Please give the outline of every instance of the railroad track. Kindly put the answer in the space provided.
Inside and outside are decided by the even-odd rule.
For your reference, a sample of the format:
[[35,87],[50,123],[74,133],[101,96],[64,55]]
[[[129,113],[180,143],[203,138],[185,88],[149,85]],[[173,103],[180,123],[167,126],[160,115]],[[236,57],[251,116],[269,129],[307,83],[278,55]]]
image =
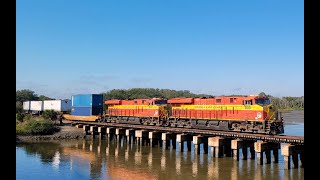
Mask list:
[[73,124],[78,124],[91,125],[100,126],[111,127],[138,129],[143,129],[147,130],[165,132],[180,133],[196,135],[209,136],[220,136],[232,138],[236,139],[237,138],[256,141],[260,140],[263,141],[268,142],[283,143],[287,143],[299,145],[304,145],[304,136],[299,136],[277,135],[255,134],[250,133],[230,132],[222,131],[204,130],[198,129],[176,128],[169,127],[149,126],[145,125],[123,124],[111,123],[97,122],[70,122]]

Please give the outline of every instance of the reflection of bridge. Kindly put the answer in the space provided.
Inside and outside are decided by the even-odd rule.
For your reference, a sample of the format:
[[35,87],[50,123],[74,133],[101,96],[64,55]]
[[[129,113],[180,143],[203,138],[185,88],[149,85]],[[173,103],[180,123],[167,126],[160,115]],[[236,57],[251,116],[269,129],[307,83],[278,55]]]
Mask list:
[[[138,179],[144,180],[155,179],[171,179],[174,177],[181,179],[188,177],[196,177],[200,179],[237,179],[245,176],[244,173],[248,173],[248,175],[254,179],[263,179],[267,173],[269,178],[274,179],[280,179],[284,177],[286,179],[292,179],[288,176],[299,176],[298,171],[293,171],[293,173],[286,173],[282,174],[274,169],[270,169],[268,166],[263,168],[256,168],[255,161],[248,161],[248,163],[240,164],[227,158],[224,160],[212,157],[206,154],[196,155],[196,152],[182,152],[174,150],[172,146],[169,151],[159,146],[152,148],[149,147],[126,142],[125,138],[121,138],[121,141],[115,140],[110,141],[110,138],[106,139],[96,139],[86,140],[70,147],[64,147],[62,152],[64,155],[68,155],[73,159],[80,159],[77,161],[73,160],[75,163],[84,162],[90,166],[90,177],[94,176],[101,179],[103,175],[113,180]],[[277,165],[273,165],[273,168],[281,167]],[[86,169],[86,166],[82,165],[80,166]]]
[[304,159],[304,137],[298,136],[289,136],[269,135],[259,134],[241,133],[229,132],[206,130],[162,127],[125,124],[106,123],[88,122],[80,124],[72,124],[79,128],[83,128],[86,134],[97,135],[101,138],[106,135],[109,136],[114,134],[119,138],[126,136],[130,143],[132,138],[139,144],[143,145],[148,144],[152,147],[157,144],[161,146],[164,145],[167,149],[172,144],[173,148],[176,148],[176,141],[183,152],[184,142],[186,142],[188,151],[191,151],[191,141],[194,145],[194,149],[197,154],[200,154],[200,146],[203,146],[204,153],[208,153],[209,148],[214,156],[215,157],[233,156],[235,160],[239,160],[240,156],[239,152],[242,152],[242,159],[246,160],[248,157],[248,152],[249,150],[250,159],[258,159],[258,164],[271,163],[271,152],[273,155],[273,162],[278,164],[278,152],[281,148],[281,153],[284,157],[285,163],[285,168],[289,169],[293,164],[293,167],[298,168],[299,160],[299,156],[301,167],[303,167]]
[[[69,156],[72,160],[76,159],[83,165],[84,162],[90,165],[90,172],[91,176],[101,176],[103,164],[106,164],[106,168],[105,171],[107,176],[113,179],[118,180],[132,179],[143,180],[156,179],[156,177],[152,174],[144,171],[135,166],[135,161],[129,161],[133,163],[125,163],[126,165],[124,167],[124,163],[116,163],[120,157],[117,155],[121,149],[124,151],[123,147],[118,147],[116,148],[108,146],[107,142],[88,141],[84,140],[82,144],[78,144],[70,147],[63,147],[63,154]],[[134,152],[130,151],[131,158],[135,155],[135,157],[139,157],[138,152]],[[129,153],[129,149],[127,149],[125,153]]]

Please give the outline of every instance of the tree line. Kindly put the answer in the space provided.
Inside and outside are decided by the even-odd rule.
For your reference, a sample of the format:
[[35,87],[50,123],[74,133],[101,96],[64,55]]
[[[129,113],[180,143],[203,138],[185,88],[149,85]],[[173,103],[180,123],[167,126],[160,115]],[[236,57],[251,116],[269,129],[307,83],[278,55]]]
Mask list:
[[[105,100],[116,99],[128,99],[151,98],[157,97],[158,98],[163,98],[167,99],[179,97],[193,98],[200,97],[213,97],[213,95],[205,94],[197,94],[193,93],[188,90],[173,90],[169,89],[147,88],[133,88],[129,89],[113,89],[109,91],[102,93]],[[304,96],[298,97],[289,97],[289,96],[278,98],[279,97],[274,97],[263,92],[258,95],[261,96],[266,96],[270,98],[272,104],[274,104],[277,108],[282,109],[304,109]],[[23,101],[38,100],[51,100],[55,99],[42,95],[38,96],[34,91],[27,89],[23,89],[25,90],[20,90],[16,91],[16,112],[22,112],[22,105]]]
[[128,100],[144,98],[154,98],[154,97],[167,99],[179,97],[209,97],[213,95],[203,94],[197,94],[193,93],[188,90],[174,90],[168,89],[148,88],[133,88],[131,89],[114,89],[103,93],[104,95],[105,100],[116,99],[128,99]]
[[[172,90],[168,89],[148,88],[133,88],[131,89],[115,89],[108,91],[104,93],[103,92],[105,101],[106,100],[115,99],[132,99],[147,98],[151,98],[155,97],[168,99],[172,98],[181,97],[191,98],[202,97],[213,97],[213,95],[205,94],[197,94],[193,93],[188,90]],[[260,97],[263,96],[269,97],[271,104],[275,105],[278,109],[304,109],[304,96],[298,97],[280,97],[282,98],[272,96],[267,94],[263,92],[262,92],[258,94]],[[231,95],[234,96],[243,96],[241,95]]]
[[39,101],[46,100],[53,100],[55,99],[42,95],[38,96],[34,91],[28,89],[25,89],[21,90],[17,90],[16,93],[16,113],[21,112],[22,112],[23,108],[23,102],[26,101],[41,100]]
[[287,96],[279,98],[271,95],[267,95],[266,93],[262,92],[258,95],[261,97],[261,96],[265,96],[269,98],[272,104],[279,109],[304,109],[304,96],[298,97],[291,97]]

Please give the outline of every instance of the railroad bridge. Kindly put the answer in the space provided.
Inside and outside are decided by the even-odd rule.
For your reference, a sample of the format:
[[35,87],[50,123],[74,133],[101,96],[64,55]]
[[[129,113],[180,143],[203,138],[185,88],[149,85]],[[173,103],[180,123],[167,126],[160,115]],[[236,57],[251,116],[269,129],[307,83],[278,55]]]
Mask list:
[[[284,168],[287,169],[300,167],[304,167],[304,136],[298,136],[274,135],[255,134],[232,132],[205,130],[196,129],[176,128],[140,125],[108,123],[90,122],[73,122],[72,125],[78,128],[83,128],[85,136],[90,134],[94,139],[97,135],[100,139],[105,138],[109,141],[115,139],[118,141],[125,141],[129,144],[137,144],[141,146],[149,145],[151,148],[157,145],[166,149],[170,148],[177,149],[176,145],[178,141],[179,150],[184,152],[185,142],[188,151],[191,151],[191,141],[194,145],[194,150],[196,154],[200,154],[200,147],[202,144],[204,153],[206,153],[210,150],[214,157],[220,158],[227,157],[232,157],[239,162],[241,156],[243,160],[248,160],[248,154],[250,159],[256,159],[259,164],[264,165],[262,164],[278,163],[279,159],[279,149],[284,157]],[[243,153],[240,154],[240,148]]]

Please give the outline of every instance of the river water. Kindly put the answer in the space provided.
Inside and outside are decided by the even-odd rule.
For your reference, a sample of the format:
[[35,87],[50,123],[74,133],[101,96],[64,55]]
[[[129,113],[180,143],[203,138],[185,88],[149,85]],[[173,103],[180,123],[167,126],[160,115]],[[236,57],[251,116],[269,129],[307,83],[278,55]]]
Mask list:
[[[160,147],[138,146],[134,144],[129,145],[112,141],[108,144],[106,140],[88,139],[84,140],[74,140],[54,142],[32,143],[24,144],[20,143],[16,144],[16,179],[23,179],[60,180],[64,179],[75,180],[99,179],[120,180],[132,179],[143,180],[147,180],[156,179],[160,180],[175,179],[196,179],[249,180],[280,179],[278,180],[299,179],[304,179],[304,168],[285,170],[283,166],[283,157],[279,155],[279,164],[274,163],[258,165],[256,160],[246,160],[234,161],[231,157],[219,158],[214,158],[211,153],[203,154],[202,147],[200,156],[193,153],[193,146],[191,152],[186,151],[180,152],[176,149],[172,149],[165,150]],[[303,136],[304,132],[304,111],[291,111],[282,114],[286,122],[285,130],[285,134]]]

